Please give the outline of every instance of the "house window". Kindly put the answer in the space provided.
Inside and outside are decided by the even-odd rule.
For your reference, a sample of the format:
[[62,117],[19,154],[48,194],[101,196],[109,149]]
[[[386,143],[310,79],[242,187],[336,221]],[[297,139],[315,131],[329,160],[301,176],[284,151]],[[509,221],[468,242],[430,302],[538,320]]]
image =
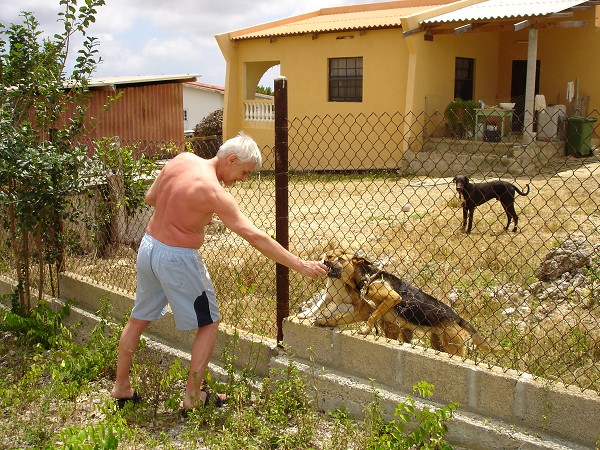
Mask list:
[[471,58],[465,58],[457,57],[455,63],[455,79],[454,98],[460,98],[464,100],[473,100],[474,75],[474,66],[475,60]]
[[363,68],[363,57],[354,57],[352,58],[333,58],[329,59],[329,102],[362,102]]

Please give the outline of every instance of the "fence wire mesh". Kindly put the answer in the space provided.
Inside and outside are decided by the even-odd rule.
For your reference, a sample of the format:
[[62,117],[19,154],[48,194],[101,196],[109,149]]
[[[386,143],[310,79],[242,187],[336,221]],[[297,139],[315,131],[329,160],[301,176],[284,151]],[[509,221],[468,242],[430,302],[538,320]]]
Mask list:
[[[481,363],[514,370],[600,393],[600,198],[599,194],[600,160],[593,152],[598,135],[594,121],[571,122],[562,116],[552,116],[547,134],[536,115],[532,135],[507,124],[503,132],[496,121],[474,117],[462,131],[453,130],[444,114],[385,114],[308,117],[289,121],[289,249],[305,258],[317,259],[330,250],[336,253],[335,264],[346,265],[341,250],[350,249],[356,260],[371,262],[371,271],[359,281],[352,271],[350,289],[342,288],[335,296],[326,288],[338,279],[310,280],[290,272],[290,312],[308,325],[336,325],[358,334],[368,332],[378,339],[389,337],[427,348],[439,349]],[[108,177],[89,181],[89,192],[80,198],[81,219],[70,228],[62,270],[134,294],[136,250],[151,212],[147,207],[117,208],[119,188],[112,188]],[[202,252],[217,292],[224,323],[273,338],[277,335],[275,265],[215,219],[208,227]],[[275,177],[266,171],[230,188],[243,210],[258,227],[275,237]],[[463,230],[463,198],[457,193],[455,176],[468,176],[470,183],[508,182],[529,195],[515,195],[514,206],[518,218],[517,231],[506,230],[507,193],[491,189],[494,199],[480,204],[474,209],[471,233]],[[496,351],[490,351],[466,335],[464,342],[457,337],[457,325],[465,319]],[[364,328],[368,318],[388,298],[388,307],[370,330]],[[15,270],[9,247],[3,250],[3,274],[13,275]],[[342,305],[321,304],[332,299]],[[265,149],[266,160],[273,150]],[[355,323],[347,313],[356,314]]]
[[[355,259],[352,278],[353,298],[336,286],[333,293],[320,290],[312,300],[295,308],[308,323],[355,328],[357,333],[371,332],[378,336],[387,336],[460,355],[463,341],[454,325],[459,319],[429,297],[439,300],[472,325],[498,351],[490,352],[468,340],[465,353],[471,359],[599,391],[599,274],[600,267],[598,157],[578,158],[591,153],[594,120],[566,122],[561,114],[552,117],[555,132],[546,133],[535,116],[533,133],[514,131],[510,122],[503,133],[499,125],[479,124],[475,116],[459,139],[440,114],[413,116],[389,115],[314,117],[290,122],[290,166],[299,169],[290,186],[290,222],[296,245],[309,254],[319,254],[322,242],[333,242],[339,266],[349,264],[339,257],[341,243],[372,263],[371,270],[360,269],[361,260]],[[387,314],[372,331],[363,324],[394,287],[397,294]],[[471,233],[463,229],[463,206],[463,202],[476,204]],[[484,183],[474,191],[457,192],[456,176],[466,176],[471,183]],[[508,182],[529,195],[516,194],[497,180]],[[506,224],[514,196],[514,210],[511,227]],[[482,125],[494,133],[477,133]],[[347,302],[332,313],[333,304]],[[359,305],[367,303],[366,314]],[[397,276],[396,285],[388,273]],[[330,173],[329,168],[343,171]]]

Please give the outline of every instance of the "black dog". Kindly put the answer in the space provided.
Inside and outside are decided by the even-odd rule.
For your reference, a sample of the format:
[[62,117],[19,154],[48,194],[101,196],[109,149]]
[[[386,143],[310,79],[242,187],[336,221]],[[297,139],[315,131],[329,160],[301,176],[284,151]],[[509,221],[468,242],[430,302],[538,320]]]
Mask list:
[[[506,213],[508,221],[505,230],[508,230],[511,222],[514,222],[513,232],[517,232],[518,217],[514,207],[514,201],[515,193],[524,196],[528,195],[529,191],[529,186],[527,183],[525,192],[520,191],[517,187],[508,182],[499,180],[495,181],[479,183],[470,183],[468,177],[459,175],[453,179],[463,207],[463,219],[462,226],[463,232],[466,226],[466,233],[470,233],[472,229],[473,214],[476,207],[483,204],[488,201],[495,198],[500,201]],[[467,216],[468,218],[468,227],[467,224]]]
[[340,281],[351,290],[344,290],[350,294],[355,309],[326,321],[324,325],[334,326],[366,320],[366,325],[358,331],[367,336],[378,324],[382,326],[386,337],[404,342],[411,342],[415,331],[423,332],[429,335],[431,345],[434,349],[463,357],[467,356],[466,333],[470,334],[475,344],[482,349],[489,352],[506,352],[500,347],[490,345],[469,322],[461,317],[449,306],[418,288],[411,285],[397,276],[383,270],[364,258],[340,249],[326,253],[324,260],[330,271],[328,275],[331,279]]

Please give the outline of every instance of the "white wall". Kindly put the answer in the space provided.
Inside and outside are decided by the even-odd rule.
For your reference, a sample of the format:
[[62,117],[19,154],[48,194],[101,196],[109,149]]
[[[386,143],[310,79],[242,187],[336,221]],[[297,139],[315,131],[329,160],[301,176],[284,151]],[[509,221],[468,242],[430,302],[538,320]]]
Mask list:
[[224,87],[205,84],[198,82],[190,82],[188,83],[183,83],[183,102],[184,112],[187,111],[187,121],[184,114],[184,130],[193,130],[198,123],[205,117],[212,112],[223,107],[224,103]]

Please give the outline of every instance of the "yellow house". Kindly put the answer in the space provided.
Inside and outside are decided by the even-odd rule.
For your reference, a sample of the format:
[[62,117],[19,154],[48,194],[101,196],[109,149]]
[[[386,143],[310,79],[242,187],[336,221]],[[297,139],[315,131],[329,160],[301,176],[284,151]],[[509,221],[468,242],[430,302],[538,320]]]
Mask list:
[[[405,0],[325,9],[215,36],[227,63],[224,114],[224,139],[242,130],[253,136],[267,154],[265,169],[273,163],[269,153],[274,144],[273,106],[270,102],[256,99],[256,87],[264,73],[271,67],[279,64],[281,76],[287,79],[289,119],[319,116],[387,114],[401,114],[405,119],[396,131],[404,136],[397,141],[418,151],[422,135],[410,120],[443,111],[454,98],[479,100],[488,105],[509,102],[517,103],[513,114],[520,117],[525,131],[533,124],[534,96],[542,94],[541,101],[548,105],[564,105],[567,115],[577,111],[584,114],[596,114],[600,104],[600,34],[597,1],[559,0],[544,2],[537,0]],[[378,148],[379,152],[399,152],[407,148]],[[311,151],[328,151],[324,148]]]

